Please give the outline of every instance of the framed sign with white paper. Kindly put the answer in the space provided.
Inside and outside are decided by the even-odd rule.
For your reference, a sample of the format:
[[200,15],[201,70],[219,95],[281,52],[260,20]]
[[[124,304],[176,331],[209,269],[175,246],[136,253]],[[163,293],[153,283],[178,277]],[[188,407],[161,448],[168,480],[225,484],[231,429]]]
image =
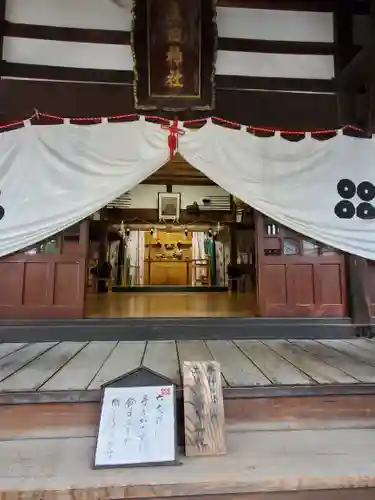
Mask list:
[[175,386],[170,380],[144,367],[140,368],[106,384],[103,388],[103,393],[99,428],[94,461],[94,468],[130,467],[152,465],[177,465],[176,400]]

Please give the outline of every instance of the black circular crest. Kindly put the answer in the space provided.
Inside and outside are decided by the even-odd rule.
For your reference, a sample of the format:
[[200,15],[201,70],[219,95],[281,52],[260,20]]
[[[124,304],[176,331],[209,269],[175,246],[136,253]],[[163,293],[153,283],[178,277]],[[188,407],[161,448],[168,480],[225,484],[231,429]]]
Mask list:
[[342,179],[338,182],[337,187],[338,194],[345,199],[349,199],[353,198],[356,192],[356,186],[354,182],[352,180],[348,179]]
[[2,220],[5,214],[5,210],[3,206],[0,205],[0,220]]
[[356,211],[357,217],[363,220],[371,220],[375,219],[375,208],[372,204],[367,202],[363,202],[358,205]]
[[362,181],[357,187],[357,194],[359,198],[363,201],[367,202],[372,201],[375,197],[375,187],[371,182],[367,181]]
[[355,213],[355,209],[354,205],[350,201],[344,200],[343,200],[336,204],[336,205],[334,210],[337,217],[341,219],[350,219],[354,217]]

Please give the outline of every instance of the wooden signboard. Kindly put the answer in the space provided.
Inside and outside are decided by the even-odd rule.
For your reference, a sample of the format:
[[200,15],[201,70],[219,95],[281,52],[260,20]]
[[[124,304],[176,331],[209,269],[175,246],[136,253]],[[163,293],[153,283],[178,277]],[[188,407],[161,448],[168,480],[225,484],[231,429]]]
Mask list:
[[177,465],[177,453],[175,393],[175,386],[171,381],[157,374],[146,368],[142,367],[103,386],[103,393],[99,428],[93,468],[132,467],[150,465]]
[[140,109],[164,109],[169,110],[198,109],[214,109],[214,84],[217,37],[216,14],[216,0],[135,0],[133,15],[132,45],[134,64],[135,108]]
[[220,455],[226,454],[225,433],[224,429],[225,421],[220,367],[219,363],[212,361],[205,362],[184,362],[183,369],[184,399],[185,433],[185,452],[187,456]]

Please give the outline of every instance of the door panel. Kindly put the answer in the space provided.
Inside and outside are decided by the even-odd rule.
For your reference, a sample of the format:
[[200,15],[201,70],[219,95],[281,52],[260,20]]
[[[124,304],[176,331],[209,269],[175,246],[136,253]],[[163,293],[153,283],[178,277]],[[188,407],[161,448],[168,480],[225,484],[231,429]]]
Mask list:
[[84,222],[63,233],[15,254],[0,259],[0,318],[17,319],[62,318],[82,318],[84,314],[84,304],[86,273],[86,257],[88,245],[88,224]]
[[259,309],[262,316],[316,317],[320,316],[341,317],[347,315],[344,255],[338,251],[311,240],[288,229],[257,213],[256,222],[257,252],[257,267],[258,277],[257,281]]

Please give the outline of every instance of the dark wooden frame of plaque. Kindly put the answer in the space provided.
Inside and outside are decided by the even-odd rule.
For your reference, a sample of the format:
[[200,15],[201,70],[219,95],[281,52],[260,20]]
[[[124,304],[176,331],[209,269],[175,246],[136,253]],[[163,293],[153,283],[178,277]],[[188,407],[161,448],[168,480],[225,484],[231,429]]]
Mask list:
[[100,420],[97,428],[95,449],[92,461],[92,470],[109,469],[138,468],[141,467],[172,466],[181,465],[178,459],[178,439],[177,416],[176,389],[176,384],[170,379],[158,373],[143,365],[103,384],[101,387],[101,396],[99,417],[101,417],[105,388],[116,387],[141,387],[165,385],[173,387],[174,391],[173,409],[174,415],[174,429],[175,449],[174,460],[163,462],[151,462],[131,463],[104,465],[96,465],[95,461],[97,449],[97,445],[100,429]]
[[133,12],[131,46],[134,64],[134,80],[133,84],[135,108],[141,110],[159,109],[168,111],[199,110],[212,110],[215,105],[215,78],[217,47],[218,41],[216,18],[216,6],[217,0],[187,0],[201,3],[201,18],[200,87],[200,97],[154,97],[149,95],[149,64],[148,57],[149,53],[148,40],[148,4],[150,0],[133,0]]

